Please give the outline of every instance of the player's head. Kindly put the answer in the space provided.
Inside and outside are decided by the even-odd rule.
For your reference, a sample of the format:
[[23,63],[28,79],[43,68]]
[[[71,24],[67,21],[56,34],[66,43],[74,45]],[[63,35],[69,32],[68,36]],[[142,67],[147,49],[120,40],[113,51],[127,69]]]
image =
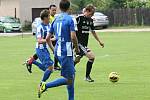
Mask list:
[[45,10],[42,10],[40,14],[40,17],[42,21],[46,24],[50,23],[49,22],[49,12],[46,8]]
[[92,17],[93,16],[95,11],[95,7],[92,5],[87,5],[84,10],[84,12],[83,12],[86,17]]
[[59,6],[61,11],[66,12],[69,10],[70,6],[70,1],[68,0],[61,0]]
[[56,5],[53,4],[49,6],[49,11],[51,16],[54,16],[56,13],[57,9]]

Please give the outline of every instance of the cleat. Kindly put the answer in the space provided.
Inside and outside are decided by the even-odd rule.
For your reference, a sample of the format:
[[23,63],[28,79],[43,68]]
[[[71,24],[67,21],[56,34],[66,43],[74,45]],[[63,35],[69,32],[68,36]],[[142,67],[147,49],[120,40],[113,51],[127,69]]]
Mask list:
[[29,73],[32,73],[32,64],[27,63],[30,61],[27,60],[22,64],[25,65]]
[[90,82],[94,82],[94,80],[89,76],[85,78],[85,81]]
[[46,84],[47,83],[43,82],[39,84],[41,85],[38,87],[38,98],[40,98],[42,93],[46,91]]

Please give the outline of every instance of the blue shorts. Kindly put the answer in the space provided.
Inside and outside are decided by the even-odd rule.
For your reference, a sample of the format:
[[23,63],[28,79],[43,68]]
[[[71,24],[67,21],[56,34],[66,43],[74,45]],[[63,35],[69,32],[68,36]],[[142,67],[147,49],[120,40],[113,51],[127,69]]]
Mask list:
[[46,69],[50,66],[53,66],[54,63],[50,57],[50,54],[47,48],[42,49],[36,48],[36,53],[39,59]]
[[75,74],[75,70],[73,57],[65,56],[55,56],[58,60],[62,68],[61,69],[61,76],[63,76],[65,78],[70,79],[74,79]]

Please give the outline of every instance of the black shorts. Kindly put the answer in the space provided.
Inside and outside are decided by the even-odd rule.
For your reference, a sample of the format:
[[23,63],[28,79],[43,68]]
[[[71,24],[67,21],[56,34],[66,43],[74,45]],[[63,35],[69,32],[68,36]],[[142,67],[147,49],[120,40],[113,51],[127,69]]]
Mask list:
[[91,51],[89,48],[80,44],[78,44],[80,51],[79,55],[80,55],[81,58],[87,54],[87,53]]

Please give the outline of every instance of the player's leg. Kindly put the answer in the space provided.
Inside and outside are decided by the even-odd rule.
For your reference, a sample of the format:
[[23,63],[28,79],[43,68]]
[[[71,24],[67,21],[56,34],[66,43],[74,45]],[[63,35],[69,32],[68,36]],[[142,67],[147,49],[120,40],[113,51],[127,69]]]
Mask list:
[[95,58],[95,56],[93,52],[89,49],[87,49],[86,57],[89,59],[86,66],[86,76],[85,80],[89,82],[94,82],[94,81],[90,76],[92,68]]
[[48,83],[42,82],[39,88],[38,93],[38,97],[40,98],[42,93],[46,91],[48,88],[52,88],[57,87],[64,85],[67,85],[68,95],[68,100],[74,100],[74,79],[61,78],[57,78],[56,80],[49,82]]
[[42,64],[35,60],[39,59],[38,58],[37,54],[36,53],[28,60],[30,61],[28,61],[31,66],[32,66],[32,64],[36,65],[40,70],[45,71],[46,69],[43,64]]
[[44,71],[46,70],[45,66],[41,63],[37,62],[39,61],[34,60],[33,63],[35,65],[41,70]]
[[29,61],[29,64],[32,64],[33,61],[38,59],[38,57],[36,53],[31,57],[30,58],[28,61]]
[[[60,87],[58,86],[73,84],[70,82],[74,82],[71,80],[66,79],[68,78],[57,78],[56,80],[46,83],[47,82],[42,82],[40,85],[38,92],[38,97],[40,98],[42,93],[44,92],[49,88]],[[71,92],[72,93],[74,93],[74,89],[73,92]],[[75,99],[71,99],[69,100],[73,100]],[[68,95],[70,96],[72,94]],[[68,91],[69,94],[70,92]]]
[[[66,57],[64,61],[63,59],[62,70],[62,71],[61,75],[68,79],[67,89],[68,91],[68,100],[74,100],[74,86],[75,74],[75,70],[73,57],[67,57],[67,59]],[[63,67],[64,66],[66,67]]]
[[32,65],[33,61],[37,60],[38,58],[37,54],[34,54],[34,55],[27,60],[26,60],[24,64],[26,65],[27,69],[29,72],[30,73],[32,73]]
[[50,76],[53,71],[53,65],[52,65],[48,67],[45,71],[42,79],[41,82],[45,82]]
[[74,100],[74,80],[75,79],[71,80],[70,84],[67,85],[68,95],[68,100]]
[[39,58],[42,63],[46,69],[45,71],[42,79],[41,82],[45,82],[50,76],[53,71],[53,61],[51,60],[49,51],[47,49],[43,49],[40,53],[41,54],[38,53],[40,57]]
[[67,58],[65,59],[61,62],[61,64],[63,67],[61,71],[61,75],[65,78],[59,78],[53,81],[46,84],[47,83],[42,83],[39,89],[39,91],[38,96],[40,97],[41,95],[46,89],[60,86],[65,85],[67,85],[68,95],[68,100],[74,100],[74,77],[75,75],[74,71],[75,73],[74,68],[74,63],[72,58],[70,59]]
[[80,43],[79,45],[80,53],[78,54],[73,55],[75,56],[74,63],[74,65],[78,64],[83,56],[85,56],[86,52],[87,54],[86,48],[84,48]]
[[31,57],[27,60],[27,61],[29,65],[32,65],[33,61],[38,59],[38,57],[36,53]]

